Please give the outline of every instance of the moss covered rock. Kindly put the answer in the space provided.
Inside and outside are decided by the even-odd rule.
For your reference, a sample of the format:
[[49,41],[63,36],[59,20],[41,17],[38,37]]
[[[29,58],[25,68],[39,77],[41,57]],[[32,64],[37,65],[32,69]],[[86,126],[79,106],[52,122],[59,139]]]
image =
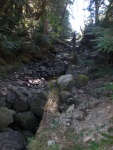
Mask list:
[[87,85],[89,80],[89,79],[86,75],[80,74],[82,75],[79,75],[76,79],[75,85],[78,87],[83,87]]
[[9,109],[5,107],[0,107],[0,130],[1,130],[5,128],[12,123],[13,123],[14,119],[13,120],[13,116],[16,112],[13,110]]

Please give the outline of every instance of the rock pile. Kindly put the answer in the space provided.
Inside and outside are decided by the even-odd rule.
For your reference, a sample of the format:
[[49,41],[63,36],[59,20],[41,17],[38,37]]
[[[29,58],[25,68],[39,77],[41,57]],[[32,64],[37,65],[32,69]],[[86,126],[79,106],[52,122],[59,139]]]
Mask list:
[[1,119],[0,128],[1,130],[8,126],[12,123],[14,122],[20,127],[25,130],[29,130],[33,132],[37,130],[36,129],[42,116],[43,112],[43,108],[46,103],[47,99],[47,95],[46,91],[42,90],[28,89],[24,87],[16,87],[11,85],[6,88],[2,89],[0,93],[0,121]]

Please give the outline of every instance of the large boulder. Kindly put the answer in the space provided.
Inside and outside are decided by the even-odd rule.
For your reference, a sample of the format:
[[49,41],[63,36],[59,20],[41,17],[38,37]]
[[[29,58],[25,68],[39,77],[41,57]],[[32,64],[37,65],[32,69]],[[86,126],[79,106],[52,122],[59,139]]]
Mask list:
[[23,112],[15,114],[14,119],[15,119],[15,123],[20,127],[25,130],[28,130],[32,132],[36,132],[37,127],[39,123],[38,119],[36,118],[34,114],[30,111],[25,111],[27,112]]
[[4,96],[0,96],[0,107],[5,107],[6,103],[6,98]]
[[15,110],[19,112],[19,111],[22,112],[20,111],[25,111],[29,109],[28,98],[31,96],[29,91],[24,87],[18,87],[20,86],[16,87],[11,85],[11,86],[8,87],[9,90],[7,96],[7,106],[10,107],[11,107]]
[[1,130],[5,128],[12,123],[13,123],[14,119],[13,120],[13,116],[16,112],[13,110],[9,109],[5,107],[0,107],[0,130]]
[[46,94],[44,93],[40,93],[38,92],[33,94],[32,92],[33,96],[28,99],[28,102],[30,106],[30,110],[38,117],[42,117],[44,111],[44,107],[47,101],[47,99],[41,99],[45,97],[48,98],[46,96],[48,95],[44,96]]
[[17,131],[7,131],[9,132],[4,132],[0,133],[0,150],[22,150],[26,149],[26,144],[25,139],[23,135]]
[[59,95],[60,101],[62,103],[66,103],[68,99],[73,97],[72,93],[68,91],[61,91]]
[[42,90],[38,92],[38,96],[42,99],[43,99],[47,100],[48,96],[48,93],[46,91]]
[[17,97],[16,93],[12,91],[9,90],[7,94],[6,100],[6,104],[8,108],[11,108],[15,102],[15,101]]
[[86,75],[82,74],[78,76],[75,80],[76,87],[83,87],[87,85],[89,80],[89,79]]
[[66,63],[62,61],[57,61],[59,62],[55,62],[54,65],[54,69],[56,73],[56,76],[61,76],[59,75],[65,74],[65,73],[67,69],[67,64]]
[[71,91],[72,88],[74,84],[74,78],[72,74],[68,74],[60,76],[57,80],[58,86],[59,86],[61,91]]
[[38,116],[36,117],[42,117],[44,111],[44,107],[46,103],[46,100],[39,98],[37,94],[36,94],[32,97],[33,98],[28,100],[28,101],[31,108],[30,110],[36,115]]
[[73,104],[77,107],[79,104],[79,102],[77,98],[76,97],[72,97],[68,99],[67,98],[66,104],[68,105],[72,105]]
[[13,109],[19,112],[22,112],[28,110],[30,108],[28,102],[27,98],[24,96],[20,96],[22,97],[18,97],[18,99],[16,99],[15,103],[13,105]]

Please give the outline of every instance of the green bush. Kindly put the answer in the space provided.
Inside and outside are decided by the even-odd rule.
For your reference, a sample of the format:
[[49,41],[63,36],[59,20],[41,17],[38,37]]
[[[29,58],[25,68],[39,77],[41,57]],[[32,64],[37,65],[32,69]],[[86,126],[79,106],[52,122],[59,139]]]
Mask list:
[[89,34],[95,34],[96,38],[97,39],[91,40],[95,42],[96,42],[96,47],[99,51],[109,53],[109,52],[113,52],[113,28],[107,28],[97,27],[95,28],[94,28],[92,32]]

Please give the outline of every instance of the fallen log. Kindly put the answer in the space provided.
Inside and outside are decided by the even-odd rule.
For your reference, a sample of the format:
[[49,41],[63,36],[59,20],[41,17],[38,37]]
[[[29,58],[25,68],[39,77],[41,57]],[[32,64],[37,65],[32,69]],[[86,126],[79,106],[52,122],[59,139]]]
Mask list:
[[56,118],[56,114],[58,114],[59,110],[59,91],[56,87],[55,89],[51,90],[48,97],[48,100],[45,106],[43,116],[39,127],[36,133],[36,136],[34,140],[29,144],[28,149],[29,150],[49,150],[49,148],[48,143],[49,139],[53,139],[53,133],[51,127],[52,123],[53,124],[55,116]]
[[49,128],[51,123],[52,123],[56,114],[59,110],[59,92],[57,88],[54,89],[49,93],[48,100],[45,106],[43,116],[41,121],[40,126],[37,132],[39,133],[42,128]]

